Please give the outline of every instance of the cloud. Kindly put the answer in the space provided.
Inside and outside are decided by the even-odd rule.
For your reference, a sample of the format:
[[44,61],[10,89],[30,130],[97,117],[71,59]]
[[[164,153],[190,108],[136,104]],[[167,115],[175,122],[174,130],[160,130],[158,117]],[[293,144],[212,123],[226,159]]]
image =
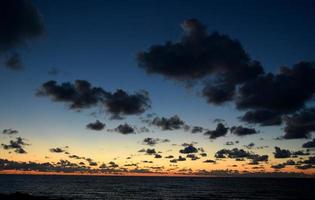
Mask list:
[[224,144],[227,145],[234,145],[234,142],[232,141],[228,141]]
[[277,158],[290,158],[292,154],[291,151],[284,149],[279,148],[281,147],[275,147],[274,157]]
[[16,53],[13,53],[7,58],[5,62],[5,66],[9,69],[16,71],[22,70],[23,68],[23,64],[21,58],[19,54],[15,52]]
[[278,163],[280,164],[272,165],[271,168],[276,169],[281,169],[286,167],[286,165],[282,163]]
[[259,133],[253,128],[249,128],[241,126],[233,126],[232,128],[231,126],[231,130],[230,128],[232,134],[234,134],[238,136],[242,136],[255,134]]
[[185,128],[186,126],[185,122],[178,117],[180,116],[175,115],[169,118],[163,117],[156,117],[149,123],[152,125],[154,125],[162,129],[163,130],[175,130]]
[[44,27],[42,19],[40,15],[31,0],[3,0],[0,4],[0,10],[1,8],[0,17],[1,22],[0,45],[0,51],[7,51],[11,49],[25,44],[29,40],[37,37],[41,35],[44,31]]
[[281,115],[280,113],[271,111],[269,110],[257,110],[253,111],[247,111],[241,118],[240,116],[240,120],[251,124],[259,124],[262,126],[268,126],[277,125],[281,125],[282,122]]
[[307,164],[315,165],[315,156],[313,156],[309,157],[306,161],[305,159],[302,163]]
[[10,129],[5,129],[1,132],[6,135],[11,135],[19,133],[18,132],[18,130]]
[[84,159],[86,158],[76,155],[70,155],[67,157],[74,159]]
[[171,159],[175,157],[172,155],[167,156],[165,158],[167,159]]
[[141,153],[142,152],[146,152],[146,150],[144,148],[137,151]]
[[[202,95],[206,98],[209,103],[218,105],[228,101],[234,101],[238,110],[246,111],[244,115],[240,117],[241,121],[262,126],[281,125],[284,121],[286,124],[284,139],[308,138],[315,128],[311,109],[301,111],[314,96],[315,92],[315,62],[301,62],[296,64],[291,67],[281,67],[278,73],[265,73],[259,62],[252,60],[237,40],[232,39],[226,35],[215,32],[211,34],[207,32],[205,25],[195,19],[188,19],[182,25],[184,34],[180,41],[174,42],[166,42],[165,44],[153,45],[147,50],[139,53],[138,58],[138,65],[149,74],[159,74],[166,78],[192,85],[199,83],[203,83]],[[298,116],[308,114],[308,118],[304,119]],[[216,138],[216,132],[213,132],[214,138]],[[245,133],[256,133],[254,131]]]
[[199,157],[194,154],[188,154],[186,157],[191,159],[192,161],[200,159],[200,157]]
[[315,138],[311,141],[309,141],[303,144],[302,147],[305,148],[315,148]]
[[252,142],[247,145],[243,145],[248,149],[252,149],[255,145],[256,144]]
[[230,150],[228,149],[222,149],[216,152],[215,154],[215,158],[220,158],[218,159],[225,158],[232,158],[237,160],[238,161],[243,161],[244,159],[248,159],[252,162],[248,164],[256,165],[260,163],[258,162],[264,162],[268,161],[269,156],[267,155],[260,155],[250,152],[244,150],[242,149],[234,148]]
[[308,164],[304,164],[306,165],[297,165],[296,168],[298,169],[305,170],[315,168],[314,165]]
[[95,121],[95,122],[87,124],[86,127],[88,129],[98,131],[103,130],[105,128],[105,124],[101,122],[98,120]]
[[163,157],[159,154],[155,154],[155,157],[153,158],[161,158]]
[[180,153],[185,154],[197,153],[198,151],[198,149],[191,145],[187,146],[183,149],[179,150]]
[[247,157],[247,158],[251,160],[252,161],[248,164],[254,165],[258,165],[260,161],[261,162],[267,162],[269,157],[268,155],[261,155],[255,154],[251,154],[251,155]]
[[309,138],[311,133],[315,131],[315,108],[307,108],[309,109],[304,109],[301,111],[290,116],[285,117],[284,122],[285,120],[285,126],[284,131],[285,133],[283,137],[285,139],[292,139]]
[[49,75],[57,75],[61,73],[62,72],[58,69],[53,67],[49,69],[48,72]]
[[143,139],[142,143],[146,145],[153,146],[159,143],[165,143],[171,141],[167,139],[152,138],[148,137],[144,139]]
[[195,82],[206,78],[210,76],[212,81],[208,80],[203,91],[203,95],[209,103],[219,104],[232,99],[237,84],[242,83],[255,77],[263,72],[263,70],[259,63],[251,60],[239,42],[226,35],[215,32],[210,34],[206,32],[206,28],[202,23],[195,19],[190,19],[183,22],[182,26],[184,35],[179,42],[167,42],[162,45],[153,45],[147,51],[138,53],[138,65],[149,74],[159,74],[167,78],[187,83]]
[[147,153],[145,154],[151,155],[155,155],[156,153],[156,152],[154,148],[153,149],[149,149],[149,147],[145,152]]
[[107,94],[105,100],[104,98],[104,103],[106,107],[108,112],[112,114],[112,119],[121,119],[123,115],[135,115],[141,114],[151,107],[151,104],[148,92],[143,90],[138,92],[134,94],[129,94],[123,90],[119,89],[116,92]]
[[12,149],[16,153],[21,154],[25,154],[27,153],[24,148],[24,147],[29,144],[25,143],[24,139],[20,137],[17,137],[16,140],[10,140],[9,144],[1,144],[3,148],[3,149],[8,150]]
[[148,93],[145,91],[141,91],[134,94],[129,94],[123,90],[119,89],[112,93],[105,90],[99,87],[93,87],[88,81],[84,80],[76,80],[74,84],[67,82],[58,85],[56,81],[46,81],[37,91],[37,96],[49,96],[54,101],[67,103],[70,109],[79,110],[98,106],[102,108],[105,108],[107,112],[111,114],[111,119],[122,119],[126,115],[136,115],[140,114],[144,112],[151,107],[151,104]]
[[227,149],[222,149],[216,152],[215,154],[215,158],[227,158],[225,157],[232,158],[245,158],[250,156],[251,154],[248,152],[242,149],[235,148],[231,150]]
[[183,161],[186,161],[186,158],[181,156],[180,156],[176,159],[171,159],[170,161],[171,163],[175,163]]
[[211,160],[209,159],[202,162],[207,163],[216,163],[216,161],[215,160]]
[[194,126],[193,128],[192,126],[191,133],[198,133],[203,132],[204,128],[199,126]]
[[52,148],[48,150],[52,153],[61,153],[65,152],[65,150],[61,148],[57,147],[58,148]]
[[0,30],[1,28],[0,37],[0,56],[3,56],[3,54],[7,54],[9,57],[5,63],[6,67],[13,70],[18,70],[22,69],[22,66],[19,54],[15,52],[17,48],[27,45],[31,40],[36,38],[42,35],[44,31],[44,26],[42,18],[37,9],[31,0],[2,0],[0,3]]
[[296,64],[291,68],[283,66],[278,74],[274,74],[268,73],[246,82],[240,87],[238,96],[236,100],[237,109],[250,109],[251,113],[242,117],[243,120],[252,123],[260,123],[263,125],[280,125],[280,116],[287,114],[293,113],[304,107],[306,102],[312,99],[315,92],[315,83],[314,79],[315,73],[314,63],[308,62],[301,62]]
[[67,82],[58,85],[56,81],[50,81],[45,82],[37,92],[37,96],[49,96],[54,101],[67,103],[70,109],[78,109],[89,108],[95,106],[103,100],[106,96],[106,92],[102,88],[98,87],[92,87],[88,81],[82,80],[76,80],[74,84]]
[[204,133],[204,135],[209,135],[210,140],[211,139],[215,139],[219,137],[225,136],[227,133],[229,128],[225,127],[224,124],[220,123],[218,123],[216,129],[214,130],[210,130]]
[[120,133],[123,134],[127,135],[128,134],[134,134],[135,132],[134,128],[128,124],[126,122],[125,124],[121,124],[119,125],[114,129],[115,131]]
[[203,157],[206,157],[207,155],[208,154],[204,152],[199,154],[199,155]]

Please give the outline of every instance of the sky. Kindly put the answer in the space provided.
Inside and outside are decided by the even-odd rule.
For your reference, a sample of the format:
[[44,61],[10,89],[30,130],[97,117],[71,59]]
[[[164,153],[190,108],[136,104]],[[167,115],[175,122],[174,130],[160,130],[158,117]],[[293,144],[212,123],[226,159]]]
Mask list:
[[11,1],[3,0],[0,7],[0,90],[2,94],[0,101],[0,173],[73,173],[106,174],[221,175],[259,174],[288,175],[315,174],[315,141],[312,136],[315,129],[315,110],[313,101],[315,92],[315,25],[314,3],[310,1],[234,1],[230,0],[218,1],[107,1],[95,0],[89,1],[15,0]]

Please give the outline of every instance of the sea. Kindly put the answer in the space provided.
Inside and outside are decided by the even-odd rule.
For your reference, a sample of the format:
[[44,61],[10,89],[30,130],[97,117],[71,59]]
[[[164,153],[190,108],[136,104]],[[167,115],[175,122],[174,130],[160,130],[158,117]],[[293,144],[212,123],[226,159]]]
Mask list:
[[167,200],[204,199],[222,199],[241,200],[250,199],[255,200],[264,199],[268,199],[272,200],[276,199],[287,200],[293,199],[300,200],[306,199],[315,200],[315,179],[311,178],[247,178],[243,177],[239,178],[233,177],[156,177],[112,176],[73,176],[41,175],[0,175],[0,193],[13,193],[18,192],[27,193],[33,195],[47,196],[55,198],[60,197],[67,199],[88,200],[129,200],[137,200],[141,199],[152,200],[163,199]]

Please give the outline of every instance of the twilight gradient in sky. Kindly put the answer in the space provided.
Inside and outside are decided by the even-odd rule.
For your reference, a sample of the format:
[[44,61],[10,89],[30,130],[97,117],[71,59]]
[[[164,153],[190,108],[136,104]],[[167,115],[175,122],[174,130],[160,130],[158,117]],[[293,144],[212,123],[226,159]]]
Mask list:
[[2,94],[0,100],[0,173],[34,172],[103,173],[150,173],[216,175],[247,173],[294,172],[315,175],[315,142],[312,134],[315,130],[315,113],[313,100],[315,92],[315,25],[314,2],[310,1],[160,1],[100,1],[54,1],[2,0],[0,8],[0,90]]

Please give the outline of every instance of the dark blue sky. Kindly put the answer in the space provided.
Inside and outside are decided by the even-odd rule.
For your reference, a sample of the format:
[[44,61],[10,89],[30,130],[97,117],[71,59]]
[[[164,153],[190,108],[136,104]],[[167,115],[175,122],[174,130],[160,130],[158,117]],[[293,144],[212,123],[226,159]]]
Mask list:
[[[252,58],[260,61],[266,72],[277,72],[279,66],[290,66],[301,61],[313,61],[315,57],[315,5],[313,1],[250,1],[234,1],[230,0],[216,1],[150,1],[146,0],[122,1],[103,1],[99,0],[89,1],[78,0],[74,1],[50,0],[44,1],[36,0],[35,3],[43,18],[45,26],[45,34],[38,39],[17,50],[21,53],[25,68],[22,72],[15,72],[1,67],[0,72],[0,91],[4,94],[0,99],[0,109],[1,127],[10,126],[26,130],[28,138],[44,138],[41,132],[47,132],[47,137],[64,136],[63,130],[70,132],[69,138],[75,136],[79,132],[79,141],[85,140],[90,144],[96,141],[85,135],[86,130],[82,130],[87,122],[95,120],[88,112],[82,115],[71,111],[67,112],[64,105],[52,102],[48,99],[35,97],[35,92],[40,85],[48,80],[55,80],[59,82],[73,81],[77,79],[87,80],[95,86],[100,86],[111,92],[119,88],[132,92],[142,89],[149,91],[152,102],[152,109],[148,112],[155,112],[162,116],[170,116],[177,114],[189,123],[214,128],[213,119],[222,118],[226,120],[229,125],[241,124],[237,118],[242,113],[235,109],[233,104],[228,103],[221,106],[208,105],[197,90],[187,90],[180,84],[157,75],[148,75],[138,67],[136,57],[138,52],[144,51],[154,44],[162,44],[167,41],[178,41],[182,35],[181,23],[186,19],[195,18],[206,25],[208,32],[218,31],[238,40]],[[281,127],[261,128],[273,143],[273,138],[282,135]],[[110,127],[116,125],[118,121],[111,121],[103,116],[97,116]],[[181,135],[179,140],[194,139],[202,144],[204,139]],[[51,68],[56,68],[61,72],[56,75],[47,74]],[[130,117],[127,121],[137,125],[141,123],[134,117]],[[244,143],[254,140],[259,143],[260,136],[256,136],[249,139],[244,139]],[[283,144],[287,147],[302,144],[291,141]],[[54,133],[50,130],[46,131],[49,126],[57,127],[58,133]],[[171,134],[170,138],[176,137]],[[69,122],[74,125],[70,127]]]

